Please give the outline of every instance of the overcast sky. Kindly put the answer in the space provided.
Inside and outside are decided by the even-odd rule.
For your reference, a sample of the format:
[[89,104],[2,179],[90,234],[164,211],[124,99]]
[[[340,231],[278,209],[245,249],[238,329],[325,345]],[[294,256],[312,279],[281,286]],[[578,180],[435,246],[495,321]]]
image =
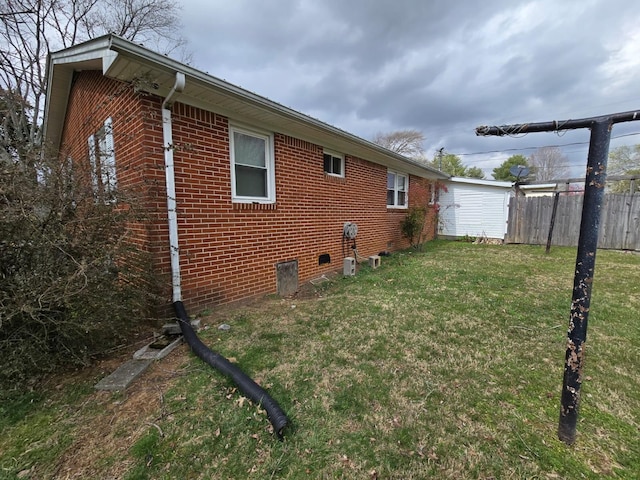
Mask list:
[[[194,67],[368,140],[376,133],[415,128],[424,133],[426,154],[431,160],[438,148],[459,155],[466,166],[480,166],[491,179],[491,170],[513,154],[531,155],[532,147],[581,143],[562,147],[572,166],[572,175],[584,176],[589,136],[588,129],[561,134],[535,133],[519,138],[476,137],[474,127],[580,118],[640,109],[640,2],[632,0],[542,0],[536,1],[400,0],[185,0],[183,8],[184,34],[189,42]],[[613,139],[611,146],[639,143],[640,121],[614,126]]]

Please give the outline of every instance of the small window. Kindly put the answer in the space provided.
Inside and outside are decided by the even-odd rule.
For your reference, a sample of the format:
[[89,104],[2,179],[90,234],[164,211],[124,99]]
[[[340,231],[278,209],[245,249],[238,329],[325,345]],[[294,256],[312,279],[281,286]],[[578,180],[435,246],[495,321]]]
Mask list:
[[232,183],[232,196],[234,201],[243,202],[273,203],[275,199],[275,183],[273,145],[273,135],[236,127],[230,127],[230,148]]
[[408,179],[407,175],[402,174],[390,171],[388,171],[387,180],[387,206],[391,208],[407,208],[408,204]]
[[115,157],[113,135],[112,122],[111,118],[107,118],[102,127],[94,134],[88,138],[89,158],[91,169],[92,184],[95,197],[106,202],[110,202],[114,201],[117,187],[117,181]]
[[331,152],[325,151],[323,156],[324,160],[324,172],[330,175],[344,177],[344,156]]

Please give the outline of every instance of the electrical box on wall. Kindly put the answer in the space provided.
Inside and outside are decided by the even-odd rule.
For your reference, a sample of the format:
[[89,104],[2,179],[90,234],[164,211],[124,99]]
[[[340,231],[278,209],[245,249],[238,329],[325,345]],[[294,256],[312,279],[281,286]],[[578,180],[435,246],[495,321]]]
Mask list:
[[345,257],[343,263],[343,275],[346,276],[354,276],[356,272],[356,259],[352,257]]

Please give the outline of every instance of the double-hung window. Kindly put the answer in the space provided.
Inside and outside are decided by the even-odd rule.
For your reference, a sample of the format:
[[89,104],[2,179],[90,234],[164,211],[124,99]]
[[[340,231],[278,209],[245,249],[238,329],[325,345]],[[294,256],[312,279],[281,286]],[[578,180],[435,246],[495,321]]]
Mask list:
[[230,145],[232,192],[233,201],[242,202],[271,203],[275,202],[275,182],[273,144],[273,135],[253,130],[232,126],[230,130]]
[[89,158],[91,169],[91,177],[94,194],[96,198],[106,202],[110,202],[114,201],[117,187],[117,182],[112,123],[112,119],[109,117],[105,121],[101,128],[94,134],[88,138]]
[[390,208],[407,208],[408,204],[408,175],[402,174],[396,172],[388,171],[387,178],[387,206]]
[[345,177],[345,165],[344,156],[336,153],[330,152],[325,150],[323,155],[324,161],[324,172],[330,175],[341,177]]

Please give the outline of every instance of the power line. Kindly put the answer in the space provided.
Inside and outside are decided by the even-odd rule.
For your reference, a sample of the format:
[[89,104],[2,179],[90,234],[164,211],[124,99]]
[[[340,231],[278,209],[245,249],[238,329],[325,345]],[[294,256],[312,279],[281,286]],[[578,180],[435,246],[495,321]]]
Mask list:
[[[528,147],[516,148],[504,149],[488,151],[468,153],[448,153],[458,156],[467,156],[488,154],[495,153],[513,152],[517,151],[534,150],[543,147],[537,146],[533,147]],[[568,146],[583,145],[587,145],[590,143],[587,141],[585,142],[574,142],[563,144],[550,145],[546,145],[546,147],[554,147],[556,148]],[[623,134],[611,137],[611,139],[615,139],[620,138],[638,135],[640,135],[640,132],[634,132],[636,133]]]

